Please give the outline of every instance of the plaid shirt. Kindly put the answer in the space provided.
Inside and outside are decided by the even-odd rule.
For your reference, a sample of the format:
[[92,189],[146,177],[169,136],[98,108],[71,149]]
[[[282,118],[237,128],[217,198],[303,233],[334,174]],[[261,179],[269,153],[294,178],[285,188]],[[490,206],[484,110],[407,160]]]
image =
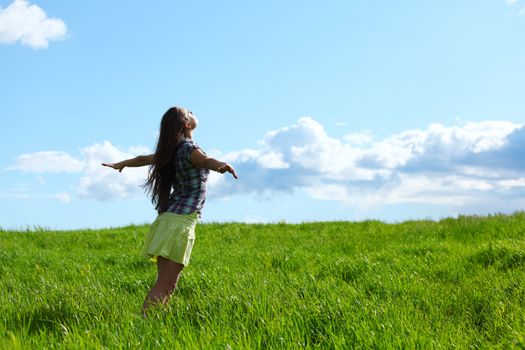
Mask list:
[[205,202],[207,190],[207,182],[209,170],[204,168],[197,168],[192,165],[190,158],[191,152],[195,149],[203,150],[191,139],[183,139],[175,155],[175,177],[172,191],[170,197],[170,204],[167,211],[179,214],[189,214],[198,211],[200,217],[202,217],[201,212]]

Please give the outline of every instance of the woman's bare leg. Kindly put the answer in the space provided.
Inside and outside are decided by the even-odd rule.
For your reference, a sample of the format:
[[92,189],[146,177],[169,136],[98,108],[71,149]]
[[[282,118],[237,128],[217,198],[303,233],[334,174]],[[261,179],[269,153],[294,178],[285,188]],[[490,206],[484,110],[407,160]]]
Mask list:
[[142,307],[143,317],[147,317],[147,309],[151,306],[160,304],[161,302],[164,306],[168,301],[171,294],[176,287],[179,277],[184,265],[170,260],[160,256],[157,256],[157,265],[158,275],[155,284],[146,296]]

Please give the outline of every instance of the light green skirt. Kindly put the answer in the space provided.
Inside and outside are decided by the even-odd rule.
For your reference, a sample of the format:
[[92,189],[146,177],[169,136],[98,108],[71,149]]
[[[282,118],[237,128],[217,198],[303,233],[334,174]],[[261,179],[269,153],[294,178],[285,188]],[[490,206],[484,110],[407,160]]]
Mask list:
[[152,224],[146,237],[142,248],[141,255],[152,260],[153,262],[157,262],[157,256],[161,256],[170,260],[184,265],[188,265],[195,238],[195,226],[199,219],[197,210],[190,214],[177,214],[170,212],[165,212],[157,216],[156,220]]

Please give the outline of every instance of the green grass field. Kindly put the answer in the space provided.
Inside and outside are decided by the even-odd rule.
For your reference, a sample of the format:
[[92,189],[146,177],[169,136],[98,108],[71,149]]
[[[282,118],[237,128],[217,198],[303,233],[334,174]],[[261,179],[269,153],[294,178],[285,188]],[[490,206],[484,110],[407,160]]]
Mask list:
[[140,311],[144,297],[156,278],[156,265],[138,255],[148,225],[96,230],[62,231],[32,230],[14,232],[0,229],[0,346],[4,348],[152,348],[156,346],[185,349],[304,348],[425,348],[525,348],[525,212],[517,212],[511,215],[464,216],[436,221],[410,221],[388,225],[379,221],[290,224],[198,224],[191,263],[184,271],[167,308],[152,310],[149,319],[142,319]]

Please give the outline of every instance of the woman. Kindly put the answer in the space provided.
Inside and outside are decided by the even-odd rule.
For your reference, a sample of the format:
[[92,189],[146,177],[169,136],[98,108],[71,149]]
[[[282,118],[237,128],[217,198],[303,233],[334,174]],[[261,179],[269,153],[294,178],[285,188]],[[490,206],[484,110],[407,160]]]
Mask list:
[[142,255],[156,261],[158,274],[156,282],[145,298],[142,309],[143,317],[147,317],[147,309],[151,306],[161,303],[165,305],[176,286],[182,269],[188,265],[195,237],[195,226],[201,215],[201,211],[205,203],[209,170],[213,170],[221,173],[230,172],[236,180],[237,174],[231,165],[207,156],[192,139],[193,133],[198,124],[197,118],[187,109],[179,107],[172,107],[164,115],[161,122],[159,136],[154,154],[125,160],[117,163],[102,163],[103,166],[108,166],[121,172],[124,167],[134,167],[150,165],[147,180],[143,186],[150,194],[158,214],[147,235],[142,248]]

